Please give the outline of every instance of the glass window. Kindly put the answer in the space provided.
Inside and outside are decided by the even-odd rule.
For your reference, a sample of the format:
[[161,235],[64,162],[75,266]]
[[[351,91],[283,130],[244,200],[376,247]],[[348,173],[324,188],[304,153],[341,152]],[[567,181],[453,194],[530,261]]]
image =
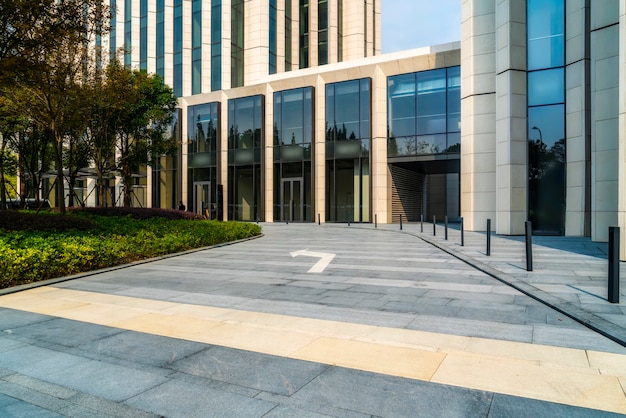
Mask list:
[[300,34],[299,32],[300,63],[299,68],[309,68],[309,0],[299,0],[300,12]]
[[447,132],[460,132],[461,109],[460,90],[460,67],[451,67],[447,69],[448,82],[447,89]]
[[528,14],[527,18],[528,48],[528,70],[532,70],[555,67],[564,65],[564,43],[565,21],[564,0],[528,0],[527,5]]
[[528,106],[532,106],[564,102],[564,68],[556,68],[554,69],[538,71],[528,73]]
[[277,9],[276,0],[270,0],[269,27],[269,74],[275,74],[277,71]]
[[231,11],[231,88],[243,86],[244,84],[244,27],[245,23],[244,18],[244,10],[245,8],[243,0],[236,0],[232,2]]
[[214,91],[221,90],[221,74],[222,70],[221,49],[222,44],[221,43],[222,36],[221,15],[222,13],[221,0],[212,0],[211,7],[211,90]]
[[446,73],[445,69],[420,72],[417,75],[417,133],[421,135],[428,134],[445,133],[447,124],[446,115]]
[[156,5],[156,73],[164,79],[164,45],[165,41],[164,30],[164,0],[157,0]]
[[320,0],[318,4],[318,65],[323,65],[328,64],[328,4],[327,0]]

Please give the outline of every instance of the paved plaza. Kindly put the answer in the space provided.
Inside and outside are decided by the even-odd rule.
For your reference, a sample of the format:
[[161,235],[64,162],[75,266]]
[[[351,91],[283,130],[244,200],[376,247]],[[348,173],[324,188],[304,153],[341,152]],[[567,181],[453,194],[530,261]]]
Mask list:
[[443,226],[412,224],[399,225],[341,224],[263,224],[264,236],[239,243],[197,251],[4,292],[0,299],[0,416],[35,417],[129,417],[156,416],[179,417],[493,417],[542,416],[585,417],[626,415],[626,336],[623,304],[607,303],[607,245],[581,238],[534,237],[534,272],[526,271],[523,239],[492,236],[491,256],[485,255],[485,233],[466,233],[461,247],[459,230],[450,228],[446,241]]

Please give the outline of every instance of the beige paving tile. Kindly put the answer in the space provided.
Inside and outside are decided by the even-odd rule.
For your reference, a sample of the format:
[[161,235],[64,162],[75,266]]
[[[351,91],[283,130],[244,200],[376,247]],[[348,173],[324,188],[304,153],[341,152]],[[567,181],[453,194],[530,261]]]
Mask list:
[[197,336],[194,340],[201,342],[269,354],[287,357],[292,357],[291,354],[312,342],[316,338],[309,335],[300,333],[290,332],[246,324],[224,324],[214,328],[205,334]]
[[594,375],[573,370],[565,370],[542,366],[536,361],[481,355],[470,353],[455,352],[449,353],[431,380],[434,382],[531,398],[589,408],[626,413],[626,399],[618,378],[613,376]]
[[197,341],[211,329],[220,326],[221,323],[195,317],[182,315],[168,315],[156,313],[149,313],[110,323],[110,325],[119,328],[140,332],[175,338]]
[[261,325],[278,329],[291,329],[298,330],[298,328],[294,325],[298,320],[300,318],[289,316],[248,311],[228,310],[215,318],[219,320],[230,323],[241,323]]
[[585,368],[590,367],[585,350],[574,349],[525,343],[479,338],[472,338],[466,348],[466,351],[478,354],[529,360],[534,360],[549,364],[572,366]]
[[369,325],[356,324],[345,322],[340,322],[306,318],[297,318],[292,325],[299,332],[305,333],[309,335],[330,337],[346,339],[353,339],[360,336],[364,336],[372,332],[377,327]]
[[294,358],[385,374],[423,380],[429,380],[447,354],[443,353],[363,342],[321,337],[292,355]]
[[626,378],[626,356],[618,354],[593,351],[587,351],[590,366],[598,369],[601,374],[617,376]]
[[194,305],[176,303],[162,312],[165,314],[194,316],[200,318],[218,321],[218,318],[233,312],[237,312],[231,309],[219,308],[215,307]]
[[376,327],[365,336],[356,338],[360,341],[410,348],[416,348],[422,350],[433,351],[463,350],[469,343],[470,337],[457,336],[453,335],[403,329]]
[[59,310],[53,315],[68,319],[102,325],[109,326],[119,321],[125,320],[146,314],[146,311],[141,309],[127,308],[121,309],[117,306],[113,305],[93,304],[85,304],[80,306]]
[[38,297],[37,295],[29,295],[19,298],[0,298],[0,307],[1,307],[25,311],[44,315],[63,316],[59,313],[65,310],[87,305],[85,302],[60,299],[51,299]]

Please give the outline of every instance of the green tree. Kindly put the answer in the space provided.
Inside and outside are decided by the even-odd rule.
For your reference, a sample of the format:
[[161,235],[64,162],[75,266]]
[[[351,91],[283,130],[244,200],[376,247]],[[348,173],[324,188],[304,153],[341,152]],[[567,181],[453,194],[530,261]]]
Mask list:
[[114,62],[108,74],[108,82],[114,90],[118,92],[119,98],[122,105],[115,122],[116,143],[118,154],[116,164],[123,181],[124,189],[123,200],[124,206],[131,206],[132,198],[132,175],[139,170],[141,166],[156,163],[157,159],[152,157],[158,155],[172,155],[176,150],[178,145],[176,139],[167,135],[167,129],[173,118],[173,114],[177,104],[177,100],[171,88],[163,83],[161,78],[157,75],[150,75],[143,72],[129,69]]

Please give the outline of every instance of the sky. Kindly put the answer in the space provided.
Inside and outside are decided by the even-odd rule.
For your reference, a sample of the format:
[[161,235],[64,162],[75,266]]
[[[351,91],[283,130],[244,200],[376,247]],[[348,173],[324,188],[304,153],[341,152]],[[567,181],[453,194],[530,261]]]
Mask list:
[[456,41],[460,41],[460,18],[461,0],[382,0],[381,6],[382,20],[382,52],[386,53]]

